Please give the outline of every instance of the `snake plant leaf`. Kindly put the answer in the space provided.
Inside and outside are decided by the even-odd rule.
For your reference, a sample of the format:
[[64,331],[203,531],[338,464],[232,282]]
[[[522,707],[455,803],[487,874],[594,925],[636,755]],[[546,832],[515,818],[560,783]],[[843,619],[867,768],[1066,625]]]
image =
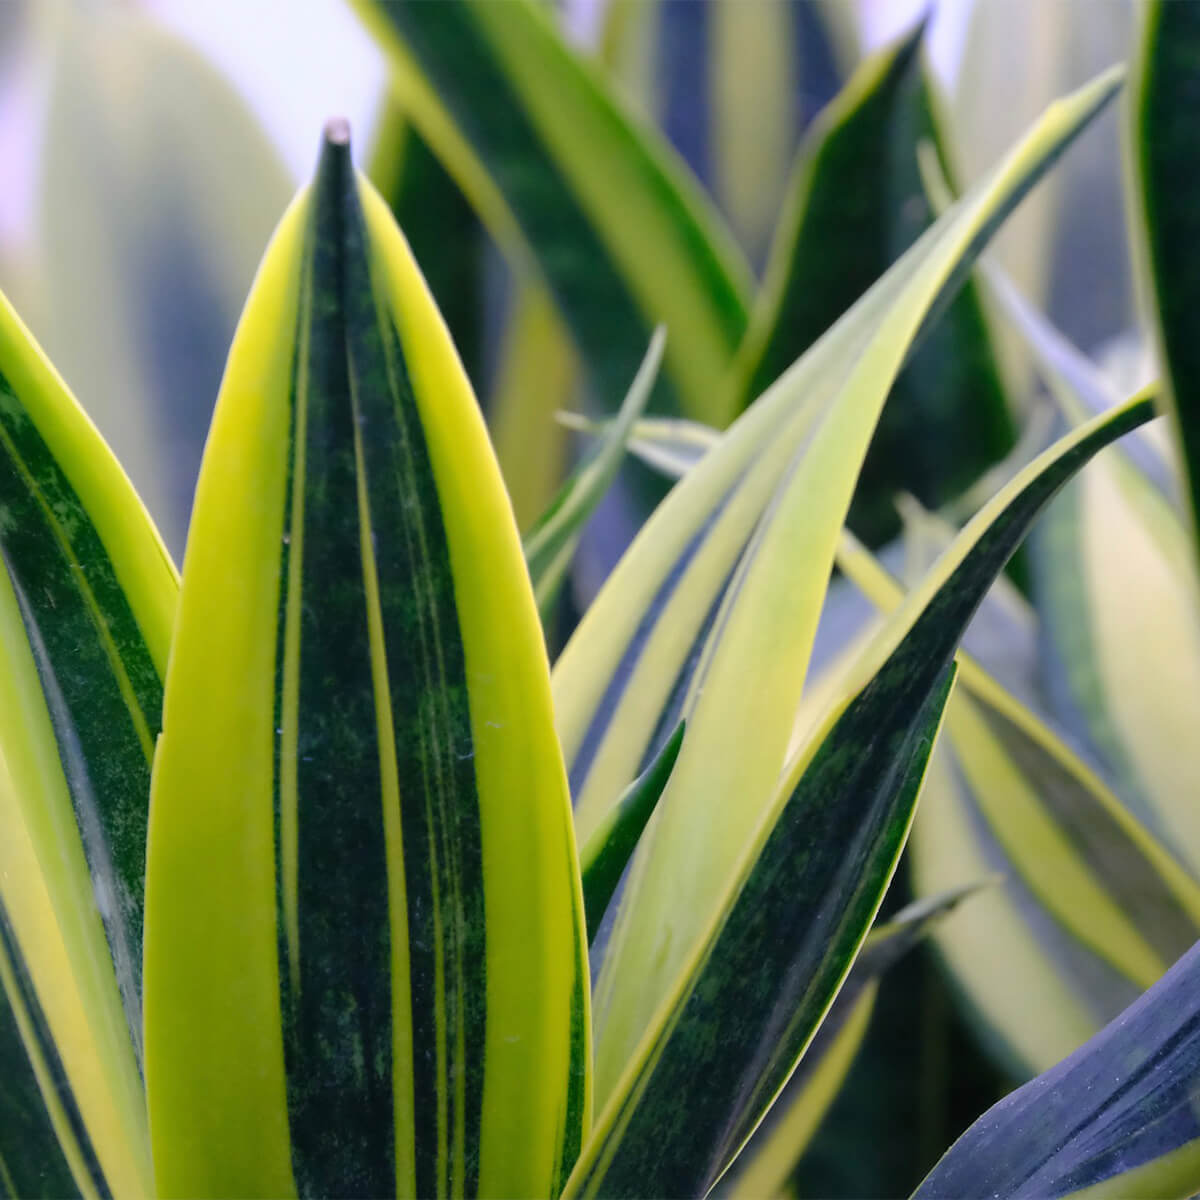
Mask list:
[[624,91],[665,134],[715,200],[754,263],[763,261],[787,182],[787,168],[803,130],[839,89],[842,74],[826,5],[816,3],[746,5],[735,0],[696,4],[618,0],[607,7],[601,35],[601,56]]
[[654,326],[664,323],[672,333],[656,403],[723,426],[731,417],[714,382],[723,376],[744,333],[749,276],[727,232],[701,192],[656,133],[633,122],[596,70],[565,45],[550,16],[531,0],[496,5],[486,0],[431,5],[417,0],[354,0],[354,6],[394,64],[392,83],[422,134],[456,179],[499,244],[539,271],[560,307],[598,397],[620,397],[634,374]]
[[[1005,884],[942,924],[936,935],[939,948],[974,1009],[1017,1070],[1034,1074],[1066,1056],[1149,986],[1200,937],[1200,887],[1048,725],[991,678],[970,655],[959,654],[959,683],[947,713],[935,768],[929,774],[911,848],[914,885],[929,895],[966,882],[985,866],[1004,874]],[[839,554],[839,567],[885,612],[900,603],[903,591],[862,548],[848,541]]]
[[604,822],[580,850],[580,864],[589,943],[593,942],[621,877],[665,787],[678,755],[686,724],[682,722],[650,765],[625,791]]
[[[918,167],[917,147],[927,142],[946,165],[936,96],[921,60],[922,25],[915,30],[864,62],[835,102],[826,109],[801,146],[761,293],[735,368],[739,407],[752,402],[800,354],[818,339],[933,221]],[[872,544],[881,544],[900,529],[890,497],[902,489],[937,507],[960,493],[1011,447],[1014,431],[976,284],[968,282],[914,351],[896,383],[864,466],[849,524]]]
[[[19,989],[8,926],[0,950],[0,1066],[5,1084],[0,1093],[0,1193],[7,1197],[38,1195],[63,1197],[100,1192],[102,1178],[89,1142],[81,1147],[61,1105],[59,1081],[64,1074],[50,1035],[39,1036],[45,1029],[45,1018]],[[29,1034],[34,1054],[28,1052],[22,1033]]]
[[[896,819],[891,809],[910,814],[954,674],[949,666],[926,697],[906,695],[905,728],[892,727],[879,739],[866,739],[863,718],[877,720],[884,714],[851,707],[814,760],[806,783],[783,790],[784,808],[756,852],[723,920],[699,955],[688,983],[663,1013],[597,1125],[567,1186],[567,1197],[705,1194],[738,1151],[784,1083],[830,1003],[872,919],[891,871],[880,859],[898,856],[908,816]],[[848,866],[836,881],[831,870],[835,858]],[[849,794],[855,796],[853,827],[847,822]],[[737,1015],[714,1026],[713,1013]],[[875,696],[885,696],[893,679],[882,682]],[[859,753],[850,753],[850,738],[858,739]]]
[[666,332],[660,327],[655,333],[641,365],[614,420],[609,424],[593,456],[578,468],[565,483],[547,510],[524,537],[523,548],[543,625],[549,621],[585,524],[615,479],[625,453],[625,442],[647,403],[661,364]]
[[[143,1195],[150,1192],[148,1142],[141,1082],[143,876],[151,757],[159,726],[162,686],[178,586],[175,570],[149,518],[116,461],[5,299],[0,299],[0,913],[4,922],[7,1006],[18,1023],[49,1112],[69,1113],[70,1121],[53,1120],[80,1191]],[[0,1132],[0,1156],[7,1162],[17,1151],[8,1141],[21,1126]],[[91,1143],[96,1156],[84,1170],[86,1154],[69,1149]]]
[[1141,35],[1136,54],[1136,81],[1132,96],[1133,129],[1131,162],[1133,169],[1132,191],[1139,205],[1134,227],[1150,295],[1152,323],[1157,332],[1164,371],[1164,392],[1180,448],[1194,534],[1200,507],[1200,348],[1194,311],[1200,298],[1200,253],[1195,249],[1200,232],[1200,158],[1189,132],[1188,116],[1199,74],[1196,58],[1200,42],[1200,13],[1191,5],[1167,4],[1155,0],[1143,6]]
[[484,327],[481,301],[484,285],[484,263],[488,242],[479,220],[465,197],[417,131],[399,99],[390,89],[383,98],[365,173],[388,204],[409,245],[443,317],[472,384],[478,392],[483,384]]
[[571,775],[578,835],[584,842],[629,781],[641,771],[682,715],[691,730],[650,828],[636,854],[596,990],[598,1097],[608,1097],[656,1010],[672,991],[774,792],[783,762],[836,544],[858,471],[887,392],[927,313],[961,278],[964,265],[1042,169],[1119,87],[1119,75],[1111,73],[1055,107],[984,185],[951,212],[753,406],[661,505],[594,602],[554,667],[557,724]]
[[963,1134],[916,1191],[915,1198],[969,1200],[1000,1195],[1021,1200],[1045,1197],[1191,1197],[1200,1187],[1200,1126],[1194,1105],[1200,1073],[1200,945],[1189,951],[1158,983],[1069,1058],[1000,1101]]
[[[1106,456],[1050,509],[1034,560],[1040,559],[1038,599],[1053,654],[1047,661],[1051,694],[1068,729],[1094,747],[1127,807],[1196,874],[1200,872],[1200,816],[1189,799],[1199,765],[1192,733],[1200,721],[1200,592],[1187,528],[1177,509],[1170,467],[1150,440],[1130,438],[1131,445]],[[1072,419],[1111,403],[1114,391],[1100,371],[994,271],[991,287],[1063,411]]]
[[[1049,499],[1093,454],[1153,416],[1152,401],[1139,397],[1095,419],[1062,438],[986,505],[868,645],[821,728],[789,763],[713,918],[683,972],[679,988],[664,1000],[602,1112],[566,1188],[569,1196],[703,1193],[714,1183],[755,1129],[795,1067],[832,1004],[875,917],[911,823],[920,783],[953,680],[955,646],[988,589]],[[673,782],[697,728],[690,723]],[[737,1014],[714,1030],[713,1013]],[[670,783],[654,820],[659,829]]]
[[224,358],[262,248],[294,188],[273,146],[231,86],[193,49],[134,8],[111,11],[64,6],[45,132],[36,228],[48,319],[35,327],[50,356],[86,404],[157,519],[173,552],[181,556],[195,481]]
[[329,127],[314,183],[295,200],[271,243],[234,342],[201,474],[172,649],[152,792],[146,935],[146,1073],[157,1187],[169,1195],[549,1195],[574,1159],[589,1118],[588,973],[582,902],[563,764],[555,737],[545,650],[515,526],[476,402],[433,302],[384,202],[352,168],[344,123]]
[[807,1051],[776,1102],[722,1181],[719,1194],[732,1200],[753,1200],[785,1194],[788,1181],[846,1077],[866,1032],[884,974],[927,936],[930,930],[974,893],[994,881],[984,881],[909,903],[887,922],[872,929],[843,986]]

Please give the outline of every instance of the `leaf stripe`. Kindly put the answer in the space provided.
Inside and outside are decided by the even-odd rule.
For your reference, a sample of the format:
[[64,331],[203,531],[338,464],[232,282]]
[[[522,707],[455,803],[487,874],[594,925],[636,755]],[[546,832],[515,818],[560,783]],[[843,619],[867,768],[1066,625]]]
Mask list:
[[[1094,1028],[1137,997],[1138,989],[1093,949],[1079,941],[1042,903],[1019,872],[1013,872],[1013,863],[996,837],[974,793],[966,782],[961,765],[947,738],[946,742],[954,778],[964,799],[968,824],[987,867],[1005,876],[1005,893],[1041,951],[1059,967],[1071,990],[1095,1023]],[[1004,1030],[998,1030],[996,1035],[1004,1039]],[[1021,1057],[1013,1050],[1014,1059]]]
[[48,1115],[76,1184],[85,1197],[109,1198],[112,1194],[102,1171],[55,1045],[54,1039],[39,1003],[6,909],[0,899],[0,990],[5,996],[23,1042]]
[[[572,796],[577,800],[583,793],[590,773],[624,695],[632,680],[635,669],[657,628],[672,597],[683,581],[692,563],[737,487],[736,482],[724,498],[713,508],[667,572],[654,597],[647,606],[616,667],[607,681],[603,695],[595,707],[582,742],[570,765],[569,773]],[[653,756],[664,729],[669,733],[679,721],[677,715],[668,728],[661,714],[653,735],[642,753],[642,769]],[[707,634],[711,613],[697,634],[699,645],[694,644],[677,678],[689,677],[697,654]],[[711,609],[716,609],[724,592],[724,586],[717,591]],[[667,716],[674,705],[670,700],[663,711]],[[678,678],[671,694],[672,702],[678,689]]]
[[[290,788],[295,790],[296,883],[284,909],[294,908],[299,962],[288,966],[299,987],[288,998],[288,1085],[294,1147],[321,1146],[311,1162],[295,1162],[301,1192],[390,1194],[400,1179],[420,1196],[477,1191],[483,1079],[468,1064],[483,1063],[486,1013],[482,855],[467,687],[447,544],[431,465],[394,322],[373,284],[356,182],[344,146],[334,142],[324,152],[314,193],[306,283],[296,369],[291,517],[285,532],[279,625],[285,630],[278,701],[292,766],[280,761],[278,802],[283,831]],[[398,994],[392,971],[399,953],[409,962],[411,1000]],[[318,1076],[340,1096],[336,1114],[306,1080]],[[414,1124],[412,1144],[395,1145],[409,1115]],[[336,714],[316,702],[327,693],[342,697]],[[381,807],[363,804],[383,781]]]
[[141,952],[145,841],[151,756],[161,708],[162,684],[111,562],[86,510],[6,379],[0,375],[0,553],[12,579],[48,705],[92,879],[111,893],[100,906],[131,1038],[141,1059]]
[[[389,461],[382,441],[365,443],[365,472],[376,516],[373,524],[382,530],[405,532],[406,558],[396,555],[379,562],[383,626],[392,634],[387,646],[387,663],[394,708],[394,730],[402,780],[424,779],[432,851],[429,864],[435,907],[446,897],[446,914],[436,914],[454,992],[445,997],[446,1019],[455,1039],[454,1068],[447,1067],[437,1094],[454,1097],[451,1158],[441,1184],[447,1192],[473,1194],[478,1188],[478,1150],[482,1112],[482,1081],[466,1067],[483,1061],[486,1028],[485,961],[481,834],[465,664],[460,640],[448,549],[434,479],[394,322],[385,317],[388,339],[384,346],[392,403],[401,429],[399,461]],[[413,617],[409,589],[415,581],[419,597],[416,613],[421,662],[410,658],[404,633]],[[404,845],[419,846],[419,824],[405,824]],[[408,874],[410,922],[421,897]],[[423,713],[417,700],[422,694],[435,696],[436,713]],[[424,932],[413,922],[411,946],[422,940]],[[387,416],[364,413],[364,428]],[[414,1049],[418,1054],[423,1041],[414,1027]],[[417,856],[405,856],[406,870]],[[421,999],[414,988],[414,1008]]]
[[[361,570],[353,423],[341,312],[344,234],[341,219],[345,183],[339,170],[325,169],[316,184],[306,266],[308,302],[302,307],[293,409],[292,514],[284,535],[288,558],[279,623],[285,638],[280,708],[294,746],[282,747],[278,786],[279,826],[284,836],[285,926],[292,923],[296,961],[289,961],[286,977],[298,985],[285,988],[285,1052],[294,1167],[301,1194],[387,1194],[395,1188],[390,1045],[391,999],[387,875],[381,812],[365,802],[379,786],[377,745],[361,739],[376,726]],[[335,716],[312,702],[327,691],[340,696],[342,711]],[[286,877],[291,821],[295,829],[295,891]],[[335,1088],[339,1103],[330,1106],[323,1092]]]
[[1084,803],[1088,797],[1062,765],[1014,727],[1012,723],[998,708],[982,703],[976,707],[1012,759],[1029,778],[1038,781],[1040,798],[1095,876],[1103,881],[1119,906],[1162,958],[1164,968],[1183,954],[1195,942],[1200,931],[1176,897],[1165,888],[1159,872],[1108,810],[1095,803]]

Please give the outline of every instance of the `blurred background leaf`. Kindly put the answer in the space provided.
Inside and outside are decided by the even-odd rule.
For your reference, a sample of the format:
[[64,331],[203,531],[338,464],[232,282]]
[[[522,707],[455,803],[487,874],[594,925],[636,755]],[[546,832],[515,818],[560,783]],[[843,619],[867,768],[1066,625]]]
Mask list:
[[137,10],[69,11],[55,31],[54,68],[42,160],[36,260],[45,286],[45,308],[34,331],[110,442],[152,511],[176,557],[180,557],[200,456],[232,332],[267,239],[293,188],[274,148],[236,92],[201,55]]
[[839,89],[853,53],[833,9],[848,7],[816,3],[744,3],[739,0],[712,0],[708,3],[673,3],[668,0],[614,0],[605,9],[600,52],[625,94],[663,131],[716,201],[752,262],[761,266],[773,233],[787,181],[787,168],[803,131]]

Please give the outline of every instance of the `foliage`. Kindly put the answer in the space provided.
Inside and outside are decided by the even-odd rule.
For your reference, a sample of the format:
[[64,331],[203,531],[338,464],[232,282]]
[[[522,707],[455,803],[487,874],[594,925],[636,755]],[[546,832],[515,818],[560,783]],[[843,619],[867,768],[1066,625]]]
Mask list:
[[[601,63],[584,58],[535,2],[354,0],[393,68],[368,178],[354,168],[346,123],[326,126],[314,175],[282,213],[237,322],[204,449],[180,573],[119,462],[6,299],[0,305],[0,1192],[12,1196],[639,1196],[787,1194],[846,1080],[893,966],[929,935],[986,1049],[1024,1082],[975,1122],[919,1185],[916,1195],[1193,1195],[1200,1187],[1197,838],[1187,785],[1194,706],[1195,527],[1196,453],[1188,190],[1197,172],[1185,115],[1200,29],[1188,5],[1149,4],[1132,82],[1134,227],[1164,367],[1163,383],[1118,390],[981,254],[1018,203],[1122,89],[1119,67],[1063,96],[955,202],[948,122],[913,33],[861,63],[802,136],[793,80],[839,78],[843,40],[815,5],[783,33],[735,4],[614,6]],[[79,271],[113,281],[120,345],[93,335],[61,261],[29,300],[86,401],[123,378],[142,404],[196,373],[176,342],[203,302],[162,337],[138,327],[142,275],[178,270],[176,249],[203,244],[221,322],[253,223],[209,230],[214,169],[178,151],[165,169],[180,191],[146,208],[136,159],[90,216],[122,237],[80,236]],[[48,138],[47,212],[63,221],[94,128],[144,128],[68,22]],[[737,133],[767,105],[796,164],[771,185],[779,215],[758,294],[751,269],[767,242]],[[712,55],[709,122],[688,125],[678,97],[638,88],[638,47],[671,57],[680,40]],[[161,517],[180,516],[162,492],[197,441],[184,429],[179,445],[147,438],[131,464]],[[237,108],[206,68],[135,21],[130,43],[156,89],[170,66]],[[568,419],[595,443],[564,482],[550,408],[582,396],[592,415]],[[1055,398],[1055,437],[1023,411],[1009,360],[1015,346]],[[1042,513],[1032,605],[1000,574]],[[515,281],[500,316],[475,301],[499,246]],[[774,67],[742,93],[733,62],[776,41]],[[1182,484],[1151,423],[1161,396],[1183,457]],[[581,587],[599,535],[617,562],[601,587]],[[488,321],[499,321],[506,365],[496,385],[485,367]],[[1053,646],[1049,694],[1030,679],[1039,636]],[[184,103],[155,114],[185,143],[195,113]],[[1117,552],[1134,563],[1150,598],[1125,595]],[[893,881],[912,829],[910,904]]]

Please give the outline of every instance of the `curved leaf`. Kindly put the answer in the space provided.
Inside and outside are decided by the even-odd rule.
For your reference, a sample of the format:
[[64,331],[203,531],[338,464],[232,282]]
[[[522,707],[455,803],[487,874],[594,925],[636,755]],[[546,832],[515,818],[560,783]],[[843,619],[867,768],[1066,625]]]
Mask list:
[[[1006,884],[947,922],[936,934],[938,943],[974,1007],[1024,1069],[1041,1070],[1075,1048],[1167,969],[1200,936],[1200,888],[1089,769],[1038,717],[990,678],[972,658],[960,653],[960,676],[912,840],[914,884],[930,896],[967,882],[985,868],[1004,873]],[[890,610],[904,594],[863,550],[847,544],[838,563],[876,604]]]
[[862,460],[888,389],[927,313],[959,281],[964,264],[1044,167],[1119,85],[1111,74],[1058,106],[997,170],[990,183],[953,210],[755,404],[662,504],[607,583],[556,663],[553,675],[558,725],[572,779],[579,836],[584,840],[682,715],[691,730],[654,821],[636,855],[596,991],[598,1095],[608,1097],[657,1008],[672,991],[773,794],[786,751],[838,537]]
[[[98,1160],[88,1172],[92,1188],[139,1196],[151,1190],[146,1121],[138,1070],[141,1043],[143,883],[150,762],[159,725],[162,683],[177,593],[176,573],[145,511],[118,464],[5,300],[0,300],[0,901],[8,945],[8,1004],[15,1013],[17,991],[45,1063],[59,1062],[40,1083],[48,1103],[76,1114],[70,1140],[93,1143]],[[0,1158],[9,1159],[19,1125],[0,1129]],[[86,1189],[73,1156],[77,1187]],[[22,1034],[31,1055],[36,1043]]]
[[[1195,872],[1200,872],[1200,816],[1189,799],[1197,768],[1192,732],[1200,723],[1200,587],[1185,526],[1177,511],[1172,473],[1150,439],[1133,438],[1072,487],[1049,511],[1043,535],[1036,545],[1038,600],[1053,651],[1046,664],[1050,693],[1069,728],[1094,748],[1111,772],[1124,803]],[[1112,404],[1115,393],[1103,375],[999,276],[991,284],[1061,408],[1071,420]]]
[[1196,947],[1121,1015],[1065,1061],[1000,1101],[965,1132],[919,1187],[914,1197],[972,1200],[1000,1195],[1020,1200],[1047,1197],[1085,1196],[1089,1198],[1143,1196],[1185,1199],[1200,1189],[1200,1125],[1195,1108],[1200,1078],[1200,947]]
[[[918,171],[917,147],[927,141],[945,158],[936,99],[921,60],[922,25],[861,65],[840,95],[815,124],[800,149],[760,297],[735,369],[739,408],[750,403],[858,299],[934,220]],[[961,492],[1012,445],[1013,427],[993,353],[990,333],[975,285],[968,283],[911,355],[896,383],[867,457],[850,516],[850,526],[875,545],[899,530],[891,494],[904,489],[931,505],[941,505]]]
[[383,201],[352,171],[344,124],[330,126],[314,184],[289,209],[268,251],[235,341],[199,485],[154,773],[147,904],[147,1080],[157,1182],[162,1195],[532,1195],[551,1193],[573,1160],[589,1118],[588,976],[580,884],[540,629],[509,506],[475,401],[421,276]]
[[[878,908],[907,834],[921,781],[953,677],[955,646],[982,598],[1048,500],[1094,453],[1154,415],[1150,400],[1139,398],[1075,430],[1034,462],[983,509],[865,649],[843,695],[786,771],[703,938],[686,964],[679,989],[664,1000],[601,1115],[567,1187],[568,1196],[703,1193],[714,1182],[753,1131],[804,1053],[847,975]],[[736,1014],[720,1025],[713,1014]]]
[[481,0],[452,4],[355,0],[355,7],[394,63],[393,85],[430,145],[455,176],[498,242],[533,262],[554,295],[600,398],[622,396],[656,324],[666,325],[672,335],[657,403],[723,425],[731,416],[714,384],[726,371],[745,328],[748,273],[704,198],[652,131],[636,128],[595,71],[566,46],[546,13],[530,0],[497,5]]

